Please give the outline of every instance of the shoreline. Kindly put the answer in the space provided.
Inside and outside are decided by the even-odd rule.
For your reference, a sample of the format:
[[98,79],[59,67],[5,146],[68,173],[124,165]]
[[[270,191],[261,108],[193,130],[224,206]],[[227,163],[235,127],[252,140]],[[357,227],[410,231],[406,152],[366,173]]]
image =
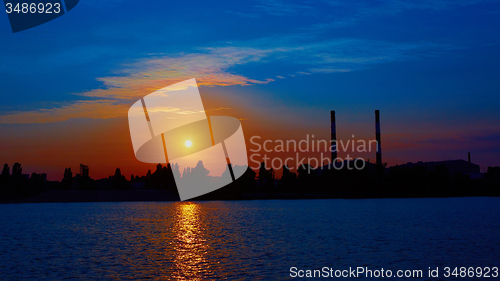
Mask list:
[[[33,203],[66,203],[89,202],[181,202],[177,196],[166,190],[143,189],[141,190],[101,190],[97,191],[79,190],[68,190],[70,191],[55,190],[45,191],[32,197],[22,199],[6,200],[1,200],[0,204]],[[400,199],[423,198],[450,198],[473,197],[499,197],[497,196],[479,195],[457,196],[422,196],[386,197],[334,197],[328,194],[316,193],[254,193],[242,194],[235,196],[217,196],[210,194],[204,195],[189,201],[235,201],[258,200],[286,200],[319,199]]]

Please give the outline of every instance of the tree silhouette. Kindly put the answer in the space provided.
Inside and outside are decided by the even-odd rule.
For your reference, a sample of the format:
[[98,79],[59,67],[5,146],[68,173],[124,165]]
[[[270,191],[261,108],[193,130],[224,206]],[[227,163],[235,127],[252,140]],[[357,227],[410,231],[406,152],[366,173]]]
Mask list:
[[281,180],[282,187],[286,189],[284,190],[292,191],[296,189],[297,176],[296,173],[291,172],[289,167],[286,165],[284,165],[283,168],[283,172]]
[[17,161],[13,166],[12,176],[15,178],[17,178],[21,177],[22,173],[22,169],[21,164],[20,165]]
[[10,176],[10,169],[7,163],[5,164],[4,165],[2,172],[2,176]]
[[184,169],[182,176],[184,178],[188,177],[201,178],[207,177],[210,171],[204,167],[203,161],[199,160],[201,161],[198,161],[196,166],[193,168],[188,167]]
[[174,177],[179,178],[181,177],[180,169],[178,164],[176,163],[175,162],[172,166],[172,172],[174,176]]
[[262,162],[260,165],[258,177],[259,186],[262,188],[270,188],[274,186],[274,173],[273,169],[269,170],[265,167],[265,162]]
[[122,176],[120,168],[116,168],[114,176],[116,177],[114,178],[121,178]]
[[114,188],[117,190],[125,190],[130,188],[126,179],[125,176],[122,175],[120,168],[116,168],[113,178],[114,178]]
[[4,164],[4,165],[0,178],[1,181],[7,181],[10,177],[10,169],[8,165],[9,164]]
[[64,176],[62,182],[63,187],[65,190],[69,190],[71,188],[72,182],[73,174],[71,170],[71,168],[66,168],[64,174]]

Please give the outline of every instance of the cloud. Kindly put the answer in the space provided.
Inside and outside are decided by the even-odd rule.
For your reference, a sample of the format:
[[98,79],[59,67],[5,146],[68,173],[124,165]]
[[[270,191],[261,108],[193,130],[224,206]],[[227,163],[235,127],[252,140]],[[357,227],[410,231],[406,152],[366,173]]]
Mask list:
[[7,124],[17,124],[40,123],[50,123],[64,121],[73,118],[80,118],[103,119],[114,118],[118,116],[126,116],[128,109],[131,105],[124,104],[120,104],[112,100],[90,100],[88,101],[80,101],[67,105],[50,109],[42,109],[34,111],[27,111],[11,112],[6,115],[0,116],[0,123]]
[[114,76],[98,78],[106,87],[105,89],[98,89],[79,94],[88,97],[127,99],[137,99],[162,87],[195,77],[199,86],[205,86],[209,87],[218,86],[231,86],[235,85],[246,86],[257,84],[266,84],[275,80],[270,78],[263,80],[252,79],[242,75],[234,74],[228,71],[228,68],[238,65],[259,61],[268,54],[272,50],[262,50],[251,48],[243,48],[224,47],[220,48],[205,48],[206,53],[195,53],[155,57],[140,60],[133,64],[125,66],[123,70],[119,71],[120,76]]
[[[325,16],[317,17],[324,19],[330,18],[331,20],[300,28],[303,30],[323,32],[331,29],[351,26],[378,17],[383,17],[394,16],[410,10],[421,10],[440,11],[447,10],[458,7],[464,7],[484,3],[494,2],[497,0],[457,0],[453,1],[439,0],[425,0],[421,1],[399,0],[393,0],[371,1],[364,2],[360,1],[335,0],[307,1],[295,1],[267,0],[246,9],[238,11],[230,10],[225,12],[243,17],[257,18],[264,15],[273,16],[312,16],[316,17],[323,11],[332,11]],[[335,12],[340,11],[341,16]]]
[[122,117],[126,115],[131,103],[147,94],[171,84],[195,77],[199,86],[231,86],[235,85],[246,86],[256,84],[266,84],[275,80],[270,78],[265,80],[252,79],[241,75],[231,73],[227,69],[233,66],[261,60],[270,51],[250,48],[221,48],[205,48],[203,53],[182,54],[142,59],[133,64],[125,65],[123,69],[118,72],[119,76],[97,78],[106,87],[76,94],[87,99],[63,105],[55,104],[54,108],[29,111],[15,111],[0,116],[0,123],[44,123],[64,121],[73,118],[85,118],[102,119]]
[[[334,73],[341,72],[339,73],[345,72],[349,72],[352,70],[350,69],[345,69],[327,68],[312,68],[308,70],[313,73]],[[359,71],[359,68],[358,69]]]
[[424,57],[431,57],[436,56],[457,48],[452,45],[437,44],[426,42],[398,43],[381,41],[365,40],[343,40],[340,45],[335,42],[325,42],[325,47],[317,46],[313,49],[315,53],[300,63],[311,64],[314,66],[306,70],[310,72],[317,73],[347,72],[365,69],[377,64],[385,63],[395,61],[400,61],[417,60]]
[[[179,82],[193,77],[197,78],[199,86],[231,86],[235,85],[246,86],[257,84],[266,84],[273,81],[273,79],[258,80],[241,75],[232,73],[228,70],[233,66],[257,62],[264,63],[272,61],[288,60],[293,59],[294,63],[299,64],[311,63],[311,58],[313,64],[337,64],[342,63],[363,64],[368,61],[381,60],[379,53],[377,58],[359,56],[368,53],[355,46],[365,43],[373,49],[382,49],[378,47],[374,47],[372,43],[363,41],[354,43],[349,40],[336,40],[329,42],[319,44],[315,43],[295,46],[240,47],[231,46],[200,48],[202,52],[187,54],[157,56],[140,60],[133,64],[125,65],[123,69],[117,73],[121,75],[98,78],[107,88],[97,89],[83,93],[79,95],[90,97],[128,99],[137,99],[148,93],[165,86]],[[334,53],[338,56],[353,56],[344,51],[345,48],[354,48],[360,53],[354,57],[334,58]],[[298,74],[306,74],[306,71],[299,71]],[[325,51],[333,47],[339,47],[329,50],[326,54]],[[395,54],[386,54],[385,58]]]
[[[293,72],[290,76],[353,71],[367,68],[377,64],[390,61],[415,59],[427,55],[448,50],[446,46],[428,43],[397,43],[352,39],[339,39],[316,42],[304,40],[286,44],[286,40],[273,40],[269,37],[253,41],[240,43],[241,46],[225,46],[198,48],[197,52],[154,56],[138,60],[131,64],[123,65],[123,69],[119,71],[113,76],[102,77],[96,79],[102,82],[104,87],[76,94],[82,97],[83,100],[50,109],[8,113],[0,117],[0,123],[42,123],[62,121],[73,118],[97,118],[106,119],[126,116],[126,112],[131,103],[144,96],[163,87],[192,78],[196,78],[199,86],[211,87],[218,86],[246,86],[271,83],[274,79],[254,79],[231,71],[236,66],[258,63],[264,65],[268,63],[279,64],[294,64],[303,70]],[[275,77],[283,79],[284,75]]]
[[421,52],[437,49],[446,50],[446,46],[427,43],[396,43],[349,39],[338,39],[321,42],[303,43],[295,43],[294,45],[276,46],[272,40],[268,41],[261,39],[256,42],[246,42],[250,47],[228,46],[201,48],[197,53],[158,56],[139,60],[135,63],[126,66],[114,76],[98,78],[105,85],[105,89],[97,89],[79,94],[88,97],[112,99],[137,99],[160,88],[188,79],[195,77],[199,86],[232,86],[236,85],[245,86],[270,83],[275,79],[269,78],[263,80],[253,79],[230,71],[232,67],[252,63],[270,63],[291,62],[298,65],[305,65],[314,67],[305,67],[303,71],[298,71],[294,74],[309,75],[313,73],[322,73],[345,72],[367,68],[371,65],[390,61],[414,59],[422,55]]
[[463,7],[483,3],[495,2],[497,0],[475,0],[441,1],[429,0],[420,1],[398,0],[387,0],[375,3],[374,2],[369,6],[362,2],[342,1],[327,1],[327,3],[336,6],[341,6],[344,10],[345,17],[336,17],[330,21],[319,23],[306,27],[301,28],[304,30],[317,31],[321,32],[336,28],[340,28],[357,24],[378,17],[388,17],[397,15],[410,10],[422,10],[441,11],[451,9],[457,7]]

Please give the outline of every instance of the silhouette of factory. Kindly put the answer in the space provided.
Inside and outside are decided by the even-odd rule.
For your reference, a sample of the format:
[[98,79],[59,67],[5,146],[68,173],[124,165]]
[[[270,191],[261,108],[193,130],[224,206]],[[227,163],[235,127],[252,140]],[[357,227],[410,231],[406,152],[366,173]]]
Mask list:
[[[375,109],[375,124],[376,150],[376,163],[365,162],[364,164],[367,170],[372,171],[381,171],[386,174],[389,169],[396,167],[412,169],[416,167],[420,167],[424,168],[428,171],[432,171],[437,167],[445,167],[450,175],[453,175],[459,173],[468,175],[472,178],[477,178],[481,177],[480,166],[471,162],[471,156],[469,151],[468,156],[468,161],[460,159],[456,160],[437,161],[427,162],[419,161],[415,163],[410,162],[403,164],[387,167],[382,161],[381,129],[380,124],[380,111]],[[331,111],[331,141],[332,145],[331,160],[332,162],[319,168],[320,170],[331,169],[333,164],[337,168],[347,166],[342,163],[337,161],[337,150],[334,146],[337,141],[336,126],[336,115],[335,111]],[[348,162],[354,163],[354,161],[364,161],[360,159],[355,159]]]
[[[407,163],[388,167],[382,160],[382,143],[380,111],[375,109],[376,162],[372,163],[361,158],[341,161],[337,156],[337,149],[332,149],[330,163],[314,169],[307,162],[293,171],[285,164],[281,179],[275,179],[275,170],[267,168],[264,161],[258,170],[247,169],[240,179],[196,199],[199,200],[287,199],[320,198],[386,198],[472,196],[500,196],[500,167],[488,167],[487,173],[481,174],[479,165],[472,163],[470,152],[467,160],[454,160]],[[22,173],[22,168],[19,163],[15,163],[10,174],[9,166],[5,164],[0,177],[0,202],[20,202],[25,199],[31,202],[68,202],[91,201],[166,201],[179,199],[173,173],[178,170],[169,164],[165,166],[158,164],[155,171],[150,170],[143,176],[131,175],[129,180],[121,172],[119,168],[108,178],[95,180],[90,178],[88,166],[81,164],[79,172],[74,177],[70,167],[65,169],[62,181],[46,181],[46,175],[33,173],[31,177]],[[337,143],[335,111],[331,111],[331,136],[332,146]],[[356,161],[361,161],[362,169],[356,169]]]

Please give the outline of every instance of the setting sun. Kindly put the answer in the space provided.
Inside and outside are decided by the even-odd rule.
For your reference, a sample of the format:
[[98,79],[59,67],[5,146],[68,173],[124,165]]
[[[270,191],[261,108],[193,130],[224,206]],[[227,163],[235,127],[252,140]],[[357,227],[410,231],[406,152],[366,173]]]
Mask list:
[[191,147],[192,143],[190,140],[187,140],[185,143],[185,144],[187,147]]

